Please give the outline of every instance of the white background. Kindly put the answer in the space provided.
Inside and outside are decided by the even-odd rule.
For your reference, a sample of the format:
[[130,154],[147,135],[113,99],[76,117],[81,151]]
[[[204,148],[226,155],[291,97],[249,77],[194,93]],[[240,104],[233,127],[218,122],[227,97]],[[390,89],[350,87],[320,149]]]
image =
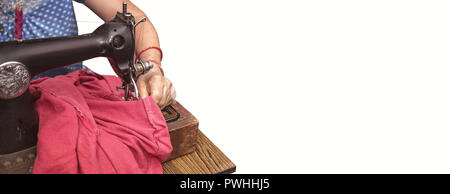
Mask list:
[[[384,0],[371,1],[355,0],[316,0],[312,1],[282,0],[134,0],[135,4],[145,11],[157,29],[164,54],[163,66],[167,76],[173,81],[177,90],[177,99],[199,119],[201,130],[237,165],[237,173],[450,173],[450,1]],[[83,5],[74,3],[81,33],[92,32],[101,21]],[[97,72],[105,74],[113,73],[105,59],[86,62]]]

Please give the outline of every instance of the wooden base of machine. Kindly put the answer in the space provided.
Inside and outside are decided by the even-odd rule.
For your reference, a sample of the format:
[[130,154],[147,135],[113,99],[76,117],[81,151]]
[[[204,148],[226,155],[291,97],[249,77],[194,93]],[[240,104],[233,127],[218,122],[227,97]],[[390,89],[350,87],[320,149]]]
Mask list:
[[[173,149],[172,153],[170,154],[166,161],[176,158],[189,153],[193,152],[195,148],[195,144],[197,143],[198,129],[199,122],[196,118],[179,103],[175,101],[175,103],[171,105],[178,113],[177,119],[173,119],[171,119],[175,117],[173,111],[163,110],[163,114],[168,122],[167,123],[170,135],[172,145]],[[170,120],[175,120],[171,122]]]
[[228,174],[232,173],[236,171],[236,165],[219,149],[199,130],[195,147],[195,151],[191,153],[185,155],[169,161],[164,162],[163,165],[164,174]]

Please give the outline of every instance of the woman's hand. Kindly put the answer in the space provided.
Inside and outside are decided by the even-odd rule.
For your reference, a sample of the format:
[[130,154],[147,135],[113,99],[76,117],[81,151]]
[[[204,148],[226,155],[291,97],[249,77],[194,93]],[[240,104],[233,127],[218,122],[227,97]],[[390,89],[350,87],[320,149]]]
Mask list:
[[164,76],[157,64],[155,64],[154,67],[144,74],[138,77],[137,84],[139,93],[141,98],[144,98],[148,96],[151,96],[161,109],[173,103],[176,96],[176,93],[171,81]]

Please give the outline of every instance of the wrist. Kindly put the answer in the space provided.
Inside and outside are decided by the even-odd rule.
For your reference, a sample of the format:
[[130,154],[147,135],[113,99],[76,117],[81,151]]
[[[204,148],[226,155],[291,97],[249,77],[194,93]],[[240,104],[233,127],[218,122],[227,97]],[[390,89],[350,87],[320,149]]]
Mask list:
[[138,53],[135,58],[135,64],[138,60],[138,59],[145,62],[150,62],[154,65],[153,66],[149,71],[150,72],[144,73],[148,76],[150,76],[155,74],[159,74],[163,76],[164,76],[164,72],[161,67],[161,62],[163,54],[161,49],[159,47],[151,46],[147,48],[146,48],[139,52]]
[[164,76],[164,72],[161,67],[160,65],[156,64],[155,63],[154,67],[149,71],[155,74],[159,74],[163,76]]
[[154,75],[156,74],[164,76],[164,72],[161,66],[160,62],[159,62],[155,60],[143,60],[143,61],[152,63],[153,65],[151,69],[149,70],[147,74],[150,75]]

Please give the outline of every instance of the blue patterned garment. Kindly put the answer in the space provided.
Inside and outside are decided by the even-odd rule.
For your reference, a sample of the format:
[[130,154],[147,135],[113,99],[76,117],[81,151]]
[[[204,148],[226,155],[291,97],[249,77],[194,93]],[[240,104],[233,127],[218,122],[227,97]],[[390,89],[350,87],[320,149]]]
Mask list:
[[[72,1],[70,0],[0,0],[0,42],[11,41],[15,40],[14,34],[15,28],[15,9],[20,6],[23,14],[22,37],[23,40],[54,37],[78,35],[77,26]],[[38,75],[34,79],[42,77],[53,77],[57,75],[66,74],[73,71],[83,69],[82,63],[77,63],[61,68],[49,71]]]

